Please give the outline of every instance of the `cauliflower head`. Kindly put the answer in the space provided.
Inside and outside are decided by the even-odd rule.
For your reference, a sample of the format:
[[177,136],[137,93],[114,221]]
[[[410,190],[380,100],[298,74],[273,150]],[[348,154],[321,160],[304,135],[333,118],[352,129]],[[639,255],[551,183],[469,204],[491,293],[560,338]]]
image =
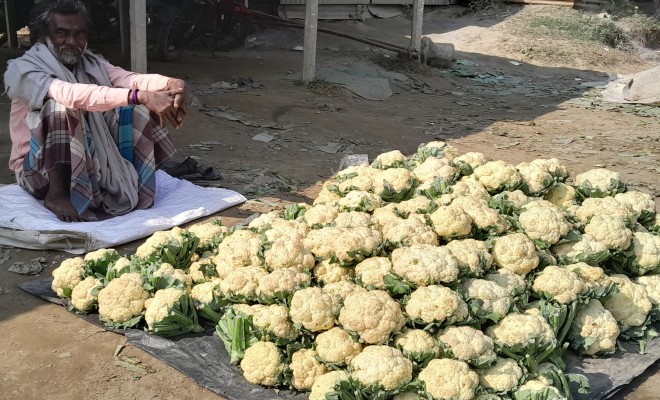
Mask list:
[[138,273],[126,273],[111,281],[102,289],[98,293],[98,307],[99,315],[102,320],[114,323],[123,323],[141,315],[145,307],[145,301],[149,298],[149,294],[143,287],[142,276]]
[[320,283],[327,284],[336,282],[352,280],[354,277],[354,270],[350,268],[342,267],[339,263],[333,262],[329,259],[318,262],[312,271],[313,275]]
[[351,377],[365,386],[377,385],[381,387],[385,390],[395,390],[409,383],[412,379],[412,362],[404,356],[400,350],[386,345],[373,345],[367,347],[350,361],[351,370]]
[[636,214],[632,207],[626,203],[619,202],[612,197],[606,197],[602,198],[586,198],[581,205],[574,210],[574,214],[582,223],[588,223],[594,216],[607,216],[619,219],[628,226],[634,225],[636,221]]
[[314,267],[315,261],[314,255],[304,244],[302,239],[297,239],[282,238],[270,243],[270,247],[264,251],[264,260],[266,268],[271,270],[294,268],[301,272],[308,271]]
[[402,332],[395,335],[394,340],[394,346],[402,351],[404,355],[414,361],[423,361],[428,358],[436,358],[439,354],[439,346],[435,339],[426,331],[419,329],[407,329]]
[[508,227],[506,220],[494,209],[490,208],[486,200],[471,196],[464,197],[457,197],[451,205],[460,207],[468,214],[473,221],[474,226],[483,231],[493,231],[498,234],[505,232]]
[[383,201],[379,195],[364,191],[359,191],[355,190],[350,192],[349,192],[338,200],[336,204],[344,211],[355,211],[372,212],[377,208],[382,207]]
[[422,183],[431,182],[437,178],[450,182],[454,181],[458,174],[458,170],[449,164],[449,163],[446,159],[435,157],[429,157],[423,162],[414,168],[412,172]]
[[533,241],[526,235],[522,233],[515,233],[495,238],[492,250],[493,259],[498,267],[506,269],[519,275],[524,275],[535,269],[539,263],[539,259],[536,252],[536,248]]
[[312,207],[307,210],[304,215],[303,218],[307,225],[314,228],[319,227],[326,226],[332,223],[335,219],[340,211],[338,206],[334,205],[324,204],[320,204]]
[[392,268],[392,264],[388,257],[372,257],[366,259],[355,266],[355,274],[357,281],[359,281],[363,287],[371,289],[385,289],[384,277],[390,273]]
[[602,243],[598,241],[592,236],[588,234],[583,234],[579,240],[575,242],[562,243],[552,247],[552,252],[561,264],[571,264],[579,262],[585,262],[591,264],[597,264],[605,259],[609,256],[608,248]]
[[532,286],[532,290],[539,295],[545,294],[560,304],[568,304],[578,299],[578,296],[584,292],[587,288],[580,277],[572,270],[551,265],[542,270],[539,274],[535,276]]
[[575,273],[581,279],[584,284],[586,289],[595,289],[605,287],[613,284],[609,277],[601,267],[591,266],[583,262],[579,262],[573,264],[565,265],[564,268]]
[[438,334],[438,341],[442,350],[453,358],[459,360],[464,361],[473,366],[478,367],[482,367],[490,364],[495,361],[496,357],[493,340],[482,332],[469,326],[450,326]]
[[407,159],[405,155],[399,150],[393,150],[388,152],[382,153],[378,155],[371,165],[372,168],[382,169],[395,168],[399,168],[405,166],[407,163]]
[[326,400],[326,396],[335,392],[335,386],[341,382],[349,379],[349,374],[344,370],[339,370],[337,371],[331,371],[316,377],[309,396],[309,400]]
[[252,299],[256,298],[260,279],[268,274],[268,272],[262,268],[249,266],[249,267],[238,268],[230,271],[220,284],[220,290],[223,296],[229,298],[238,296],[236,297],[247,299]]
[[380,232],[370,227],[342,228],[332,227],[326,227],[311,231],[304,241],[304,245],[310,249],[317,258],[328,259],[334,257],[340,264],[351,264],[359,262],[379,251],[382,241],[382,236]]
[[469,279],[461,283],[460,287],[462,292],[466,295],[468,299],[475,299],[479,301],[479,305],[476,311],[475,315],[480,318],[487,318],[494,314],[496,320],[508,314],[513,302],[511,295],[508,290],[495,282],[483,279]]
[[392,269],[396,274],[405,279],[412,282],[418,286],[424,286],[441,282],[448,283],[454,282],[458,277],[459,270],[457,260],[446,246],[435,246],[427,244],[418,244],[407,247],[402,247],[394,250],[391,255],[392,265]]
[[497,343],[503,346],[513,348],[520,346],[524,347],[528,347],[535,343],[539,343],[554,346],[558,343],[553,330],[543,316],[533,312],[531,312],[536,310],[528,310],[524,313],[512,313],[506,316],[495,325],[488,328],[486,334],[492,338]]
[[548,201],[558,207],[567,209],[571,208],[577,204],[577,192],[574,188],[563,183],[557,183],[556,185],[549,189],[547,193],[543,197],[544,200]]
[[249,347],[245,352],[244,357],[240,363],[240,366],[247,381],[254,384],[266,386],[277,386],[280,381],[284,369],[284,365],[281,360],[281,354],[274,342],[260,341]]
[[333,297],[324,291],[319,287],[311,287],[297,290],[292,297],[289,313],[291,319],[294,324],[299,324],[311,332],[318,332],[327,330],[333,327],[335,323],[334,307],[335,303]]
[[634,255],[632,270],[637,275],[643,275],[657,272],[660,268],[660,237],[646,232],[637,232],[633,233],[631,249]]
[[364,227],[374,227],[378,225],[378,222],[369,214],[365,212],[353,211],[347,212],[340,212],[337,216],[334,221],[334,226],[341,228],[350,228],[363,226]]
[[184,292],[181,288],[167,288],[156,291],[155,296],[146,304],[145,320],[150,330],[153,329],[154,325],[169,316],[173,307],[179,303],[180,299]]
[[587,355],[604,354],[612,354],[616,349],[616,341],[620,332],[616,320],[609,311],[605,309],[599,300],[591,299],[587,305],[579,309],[568,334],[573,346],[577,348],[583,353]]
[[524,162],[517,165],[516,168],[522,179],[522,188],[525,193],[530,196],[538,196],[544,193],[556,183],[555,179],[546,168],[538,163],[528,163]]
[[366,292],[366,289],[352,282],[348,281],[340,281],[327,284],[323,287],[324,291],[332,296],[336,308],[342,306],[346,298],[351,294],[357,292]]
[[336,185],[336,182],[331,181],[325,183],[316,197],[313,202],[313,206],[322,205],[338,206],[338,202],[342,197],[337,191],[331,190],[331,186]]
[[590,221],[584,228],[584,233],[589,235],[594,238],[594,240],[601,243],[609,250],[625,250],[630,246],[632,237],[632,232],[623,221],[615,217],[610,216],[596,215]]
[[187,228],[187,231],[193,233],[199,240],[199,248],[203,250],[209,250],[214,249],[217,245],[229,232],[229,227],[213,222],[204,222],[195,224]]
[[315,348],[321,361],[332,364],[343,365],[347,364],[362,351],[362,345],[354,340],[348,332],[338,327],[334,327],[329,330],[321,333],[315,338]]
[[293,353],[289,367],[292,373],[292,377],[291,382],[294,387],[299,390],[311,390],[317,378],[327,373],[328,371],[324,364],[317,359],[318,353],[313,350],[304,348]]
[[523,206],[521,214],[519,216],[519,222],[526,235],[533,240],[539,240],[550,245],[555,244],[569,233],[572,227],[565,217],[561,209],[549,202],[542,200],[531,202]]
[[375,209],[372,215],[373,219],[378,225],[382,226],[393,221],[396,221],[404,219],[405,214],[400,211],[397,206],[397,205],[401,203],[390,203],[382,207]]
[[396,204],[396,210],[402,213],[410,215],[415,214],[425,214],[431,209],[433,202],[425,196],[417,195],[409,199]]
[[463,321],[468,315],[468,308],[466,303],[462,300],[460,296],[450,289],[444,286],[430,285],[431,286],[421,287],[411,293],[410,298],[405,307],[407,313],[412,319],[421,321],[424,323],[444,323],[449,324]]
[[493,262],[493,258],[489,251],[488,245],[485,242],[473,239],[464,239],[462,240],[453,240],[448,242],[446,246],[457,259],[459,270],[466,272],[468,276],[481,276],[483,273],[491,268]]
[[464,163],[468,165],[473,169],[474,169],[487,163],[488,161],[484,154],[479,152],[467,152],[453,159],[454,164]]
[[459,155],[459,151],[454,147],[443,141],[432,141],[427,143],[421,143],[418,147],[417,152],[414,157],[416,161],[422,161],[429,157],[441,157],[446,159],[450,161]]
[[369,344],[379,344],[386,343],[392,333],[399,331],[405,324],[406,320],[400,306],[395,300],[391,298],[387,292],[378,290],[363,292],[355,292],[347,296],[344,302],[344,307],[341,309],[338,320],[342,327],[349,331],[355,332],[359,335],[361,340]]
[[477,388],[479,384],[479,378],[477,374],[469,368],[468,364],[462,361],[444,358],[431,360],[427,366],[420,372],[418,378],[424,384],[425,390],[431,394],[434,399],[439,399],[472,400],[475,396]]
[[273,304],[259,308],[252,316],[252,322],[257,329],[266,334],[261,337],[265,336],[272,340],[281,339],[292,341],[299,337],[299,333],[290,321],[288,309],[282,305]]
[[525,278],[506,269],[500,269],[496,271],[485,275],[484,279],[495,283],[506,290],[512,296],[518,295],[526,291],[527,287]]
[[648,275],[637,277],[633,279],[634,283],[644,286],[651,302],[655,308],[659,308],[660,304],[660,275],[656,274],[651,274],[653,275]]
[[63,260],[59,267],[52,271],[53,280],[51,287],[56,293],[59,298],[69,298],[73,289],[82,281],[85,274],[85,260],[81,257],[76,257],[64,260]]
[[248,266],[263,266],[263,261],[260,255],[262,248],[262,238],[260,234],[244,229],[235,232],[223,240],[218,246],[217,251],[217,255],[213,258],[213,262],[216,266],[218,274],[221,278],[225,278],[230,270],[237,268]]
[[311,282],[311,278],[309,274],[301,272],[294,268],[277,269],[266,275],[260,276],[258,282],[257,293],[259,297],[272,300],[280,298],[285,298],[294,292],[299,288],[308,287]]
[[487,191],[492,194],[507,190],[512,191],[517,189],[523,182],[522,176],[514,166],[501,160],[491,161],[483,165],[476,168],[473,175],[478,182],[482,184]]
[[439,244],[437,235],[432,227],[426,224],[424,219],[412,216],[407,219],[403,219],[392,221],[383,225],[382,230],[383,238],[391,244],[397,247],[408,246],[418,244],[425,244],[437,246]]
[[217,271],[214,263],[211,258],[201,258],[191,264],[189,268],[188,273],[193,283],[198,284],[206,282],[213,279],[217,277]]
[[656,214],[655,203],[651,195],[638,191],[630,191],[623,193],[619,193],[614,196],[615,200],[623,204],[627,204],[633,211],[637,220],[643,223],[652,220]]
[[102,282],[98,279],[92,276],[88,276],[74,287],[71,293],[71,304],[74,309],[80,312],[88,312],[96,306],[98,292],[103,286]]
[[483,184],[476,180],[472,175],[468,177],[464,177],[458,182],[453,186],[453,190],[452,194],[454,198],[460,197],[464,197],[468,196],[480,198],[486,201],[490,199],[490,195],[488,191]]
[[652,304],[644,286],[633,282],[627,276],[619,274],[612,274],[610,278],[618,288],[618,292],[611,294],[603,303],[604,308],[608,310],[620,325],[620,329],[624,331],[631,327],[636,327],[644,324],[648,315],[652,308]]
[[374,187],[374,181],[372,175],[374,174],[366,174],[362,175],[358,175],[354,177],[344,180],[338,183],[338,189],[343,193],[347,193],[353,190],[364,191],[368,192],[373,191]]
[[486,389],[499,393],[511,392],[517,388],[524,374],[523,371],[516,361],[512,359],[498,357],[493,365],[483,369],[478,369],[477,372],[481,386]]
[[620,174],[617,172],[601,168],[596,168],[577,175],[575,178],[575,187],[582,192],[585,197],[602,197],[615,195],[616,193],[625,192],[626,188],[625,184],[622,182]]
[[447,206],[439,206],[438,209],[431,213],[430,216],[431,221],[436,234],[441,238],[445,240],[450,240],[455,238],[464,237],[470,234],[472,230],[472,224],[473,220],[467,212],[460,206],[451,204]]
[[385,201],[390,202],[399,202],[405,199],[412,197],[414,190],[418,183],[418,179],[412,172],[405,168],[389,168],[373,177],[374,185],[373,191]]

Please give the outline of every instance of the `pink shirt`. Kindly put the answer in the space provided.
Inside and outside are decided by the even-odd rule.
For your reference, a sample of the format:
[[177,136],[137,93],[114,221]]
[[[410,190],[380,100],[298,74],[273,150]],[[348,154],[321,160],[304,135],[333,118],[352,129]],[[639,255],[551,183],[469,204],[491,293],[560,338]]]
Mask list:
[[[105,111],[127,105],[129,90],[137,88],[141,90],[156,91],[165,88],[170,78],[156,74],[141,74],[130,72],[106,62],[106,68],[113,87],[108,87],[89,84],[70,83],[56,79],[52,83],[48,92],[49,97],[71,109],[81,109],[89,111]],[[9,122],[9,127],[12,144],[12,148],[9,161],[9,168],[18,174],[23,168],[23,161],[29,149],[31,134],[28,128],[26,120],[28,112],[28,102],[15,99],[12,101]]]

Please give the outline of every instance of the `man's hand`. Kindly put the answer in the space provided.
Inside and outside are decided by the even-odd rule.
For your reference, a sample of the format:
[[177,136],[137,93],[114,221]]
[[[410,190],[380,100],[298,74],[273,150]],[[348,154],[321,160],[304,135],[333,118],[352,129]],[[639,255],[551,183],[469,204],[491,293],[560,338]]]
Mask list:
[[178,123],[180,126],[183,122],[183,121],[187,114],[189,101],[185,83],[184,81],[179,79],[172,78],[168,80],[167,85],[162,91],[168,92],[173,98],[173,106],[176,110],[175,116]]
[[168,121],[174,128],[178,129],[181,125],[181,121],[178,117],[178,109],[174,107],[174,97],[169,92],[165,91],[152,92],[148,91],[138,91],[138,102],[146,106],[151,111],[157,114],[160,118],[160,126],[164,128]]

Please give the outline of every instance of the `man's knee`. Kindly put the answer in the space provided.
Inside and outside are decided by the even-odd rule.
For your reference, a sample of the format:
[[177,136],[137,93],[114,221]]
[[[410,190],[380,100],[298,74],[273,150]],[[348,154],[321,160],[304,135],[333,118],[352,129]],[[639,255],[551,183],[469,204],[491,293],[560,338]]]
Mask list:
[[39,114],[39,118],[41,126],[41,130],[44,140],[50,135],[54,134],[62,136],[66,133],[66,136],[74,135],[78,125],[80,124],[81,118],[81,114],[79,111],[68,108],[52,99],[48,99],[44,104]]
[[64,115],[76,118],[78,118],[79,114],[78,111],[68,108],[64,105],[58,102],[53,99],[47,99],[41,109],[41,115],[44,116],[56,115],[60,116]]

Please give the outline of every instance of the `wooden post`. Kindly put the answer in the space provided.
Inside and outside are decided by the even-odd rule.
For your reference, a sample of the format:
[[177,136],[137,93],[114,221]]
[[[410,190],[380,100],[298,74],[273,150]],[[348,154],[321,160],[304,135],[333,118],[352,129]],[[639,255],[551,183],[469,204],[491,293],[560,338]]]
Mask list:
[[118,0],[119,12],[120,33],[121,51],[123,57],[130,56],[130,23],[129,0]]
[[15,0],[4,0],[5,8],[5,14],[8,42],[9,48],[18,48],[17,25],[17,20],[15,4]]
[[315,79],[315,65],[317,41],[318,13],[319,0],[306,0],[306,11],[304,37],[303,64],[302,78],[303,83],[307,84]]
[[413,20],[411,38],[411,43],[410,47],[417,52],[418,55],[420,55],[422,31],[423,26],[424,6],[424,0],[414,0],[413,11]]
[[134,72],[143,73],[147,73],[147,48],[146,25],[146,0],[134,0],[130,2],[130,26],[131,48],[131,70]]

